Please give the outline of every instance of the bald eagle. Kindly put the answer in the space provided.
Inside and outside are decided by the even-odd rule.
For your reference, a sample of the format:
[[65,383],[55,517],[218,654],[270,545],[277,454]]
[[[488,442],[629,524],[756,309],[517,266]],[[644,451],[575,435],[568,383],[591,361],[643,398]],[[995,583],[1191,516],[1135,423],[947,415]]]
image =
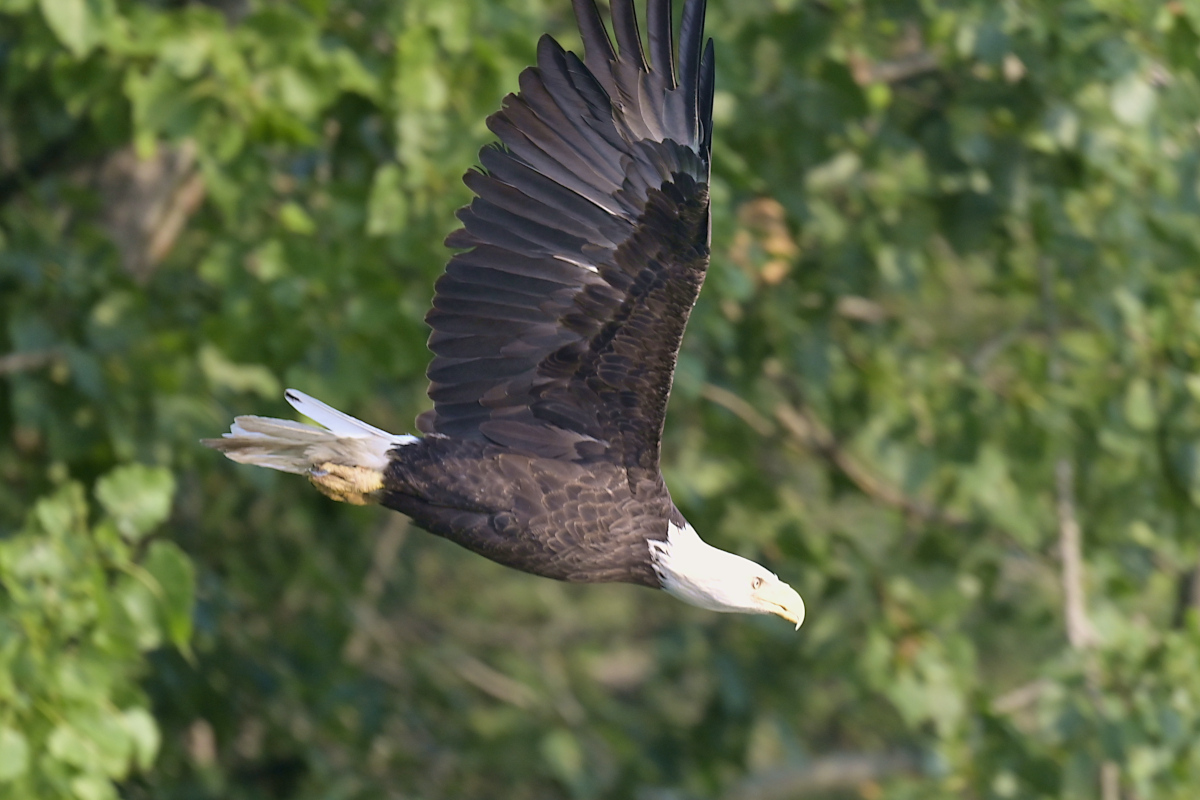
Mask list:
[[689,603],[715,611],[778,615],[800,627],[805,611],[800,595],[763,566],[704,543],[673,503],[660,471],[660,440],[678,349],[710,260],[709,188],[714,64],[712,39],[703,44],[705,0],[685,0],[676,68],[670,0],[648,0],[648,62],[631,0],[610,3],[616,50],[593,0],[572,0],[586,55],[582,61],[546,34],[538,43],[537,64],[521,73],[519,88],[487,122],[500,143],[481,150],[481,167],[463,178],[475,196],[446,245],[458,249],[437,283],[429,323],[431,409],[415,420],[421,436],[387,433],[292,389],[284,396],[295,409],[321,427],[259,416],[238,416],[228,434],[203,442],[239,462],[305,475],[319,490],[338,501],[379,504],[409,516],[418,526],[508,567],[567,582],[624,582],[659,588]]

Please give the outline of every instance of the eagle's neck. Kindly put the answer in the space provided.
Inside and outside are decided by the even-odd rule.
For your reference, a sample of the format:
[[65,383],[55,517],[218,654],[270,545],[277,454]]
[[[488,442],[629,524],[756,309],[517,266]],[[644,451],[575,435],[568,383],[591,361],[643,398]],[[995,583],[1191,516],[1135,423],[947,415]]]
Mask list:
[[753,562],[705,543],[686,520],[681,527],[671,521],[668,525],[668,536],[666,540],[650,540],[651,563],[664,590],[684,602],[714,611],[729,612],[745,611],[744,604],[730,595],[729,578],[751,568],[758,567]]

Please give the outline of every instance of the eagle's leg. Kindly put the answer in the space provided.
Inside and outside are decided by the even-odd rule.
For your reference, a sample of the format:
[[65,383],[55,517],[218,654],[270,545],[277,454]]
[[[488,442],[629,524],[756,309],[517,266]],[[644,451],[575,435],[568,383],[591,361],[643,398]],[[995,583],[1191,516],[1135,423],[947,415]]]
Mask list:
[[322,493],[334,500],[355,505],[365,505],[379,502],[379,495],[384,486],[382,472],[367,467],[342,465],[330,462],[326,462],[310,468],[308,474],[310,482]]

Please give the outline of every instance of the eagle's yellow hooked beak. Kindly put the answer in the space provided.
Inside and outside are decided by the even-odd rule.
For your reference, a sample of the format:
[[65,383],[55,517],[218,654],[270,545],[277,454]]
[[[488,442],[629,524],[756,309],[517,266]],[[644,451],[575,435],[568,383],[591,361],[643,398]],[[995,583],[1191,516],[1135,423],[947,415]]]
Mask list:
[[805,605],[799,594],[789,585],[781,581],[767,581],[754,594],[755,599],[760,603],[765,613],[775,614],[795,624],[795,629],[799,629],[805,619]]

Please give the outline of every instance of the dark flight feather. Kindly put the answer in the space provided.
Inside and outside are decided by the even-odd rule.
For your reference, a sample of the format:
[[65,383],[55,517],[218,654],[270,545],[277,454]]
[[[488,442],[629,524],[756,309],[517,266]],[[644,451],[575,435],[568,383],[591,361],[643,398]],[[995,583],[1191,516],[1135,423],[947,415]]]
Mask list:
[[651,64],[656,74],[662,75],[666,89],[674,89],[676,85],[673,45],[672,23],[670,3],[650,3],[647,10]]
[[449,246],[466,249],[450,261],[427,319],[431,327],[430,395],[436,406],[417,421],[421,431],[476,441],[535,457],[590,462],[601,457],[625,471],[627,481],[657,480],[659,439],[679,344],[708,264],[708,182],[711,133],[712,49],[703,45],[704,0],[686,0],[682,18],[678,70],[673,62],[670,0],[650,0],[647,18],[650,62],[646,57],[632,0],[612,0],[614,46],[593,0],[572,0],[585,48],[583,61],[547,36],[538,43],[538,64],[522,73],[519,94],[509,95],[487,124],[501,142],[480,152],[483,171],[471,170],[464,179],[477,198],[458,214],[464,226],[446,239]]

